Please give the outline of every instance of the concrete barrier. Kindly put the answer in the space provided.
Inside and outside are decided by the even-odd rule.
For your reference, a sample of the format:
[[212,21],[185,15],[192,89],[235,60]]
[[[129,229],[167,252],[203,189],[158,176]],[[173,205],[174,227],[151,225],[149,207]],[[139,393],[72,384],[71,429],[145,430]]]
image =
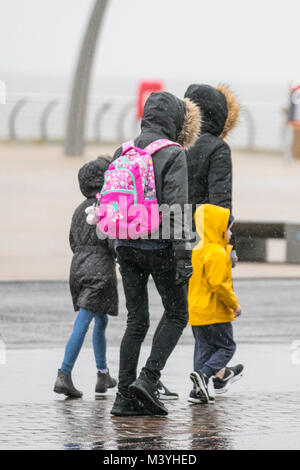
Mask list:
[[275,222],[241,221],[234,224],[234,229],[236,240],[236,246],[239,260],[243,262],[267,262],[267,239],[285,239],[287,245],[286,258],[286,262],[292,264],[300,264],[300,224],[293,223]]

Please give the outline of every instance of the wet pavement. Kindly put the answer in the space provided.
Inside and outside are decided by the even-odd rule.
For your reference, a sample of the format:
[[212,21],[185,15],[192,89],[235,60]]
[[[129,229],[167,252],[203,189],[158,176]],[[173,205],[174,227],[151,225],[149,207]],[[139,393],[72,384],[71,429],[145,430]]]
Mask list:
[[[1,438],[1,449],[7,449],[118,450],[206,450],[271,449],[299,449],[299,437],[300,421],[299,416],[294,423],[293,415],[300,412],[299,402],[295,407],[294,397],[289,394],[278,395],[276,402],[272,403],[273,395],[266,395],[258,403],[256,397],[250,394],[247,400],[239,397],[224,399],[220,404],[213,407],[202,407],[181,402],[169,406],[170,414],[168,418],[150,417],[115,418],[108,414],[113,400],[90,402],[57,402],[47,405],[35,403],[24,406],[5,406],[6,433]],[[0,410],[2,421],[3,417],[2,406]]]
[[[234,385],[226,396],[217,398],[215,405],[194,405],[186,402],[191,386],[189,375],[192,365],[192,336],[188,327],[163,372],[163,380],[169,388],[179,393],[179,400],[167,403],[169,417],[144,417],[118,418],[110,415],[115,393],[112,389],[106,396],[96,400],[93,392],[96,380],[93,354],[89,337],[76,365],[73,376],[75,385],[85,393],[81,400],[69,400],[54,394],[52,390],[57,371],[62,359],[64,342],[69,334],[74,316],[71,310],[68,291],[65,283],[0,284],[0,321],[2,337],[7,339],[6,364],[0,365],[0,449],[54,449],[137,450],[266,449],[300,449],[300,356],[295,349],[300,338],[299,292],[300,280],[238,281],[236,288],[246,315],[234,325],[238,347],[233,363],[242,362],[245,366],[245,377]],[[109,366],[113,376],[118,372],[118,344],[125,320],[124,298],[121,294],[121,318],[111,320],[108,332],[109,342],[108,352]],[[150,292],[153,329],[162,313],[159,301],[151,285]],[[146,359],[150,345],[149,339],[142,351],[140,365]]]
[[[63,347],[72,327],[75,318],[68,283],[60,281],[47,281],[43,282],[0,282],[0,338],[11,348],[30,348]],[[271,343],[290,342],[300,337],[300,310],[299,306],[300,290],[300,278],[296,279],[239,279],[235,281],[235,289],[240,303],[244,311],[243,317],[235,323],[235,333],[239,342]],[[111,346],[119,345],[120,339],[120,331],[124,330],[126,322],[126,312],[124,296],[121,282],[119,282],[120,302],[120,316],[110,318],[108,330],[108,340]],[[160,299],[153,282],[149,282],[149,287],[151,322],[149,333],[145,343],[150,344],[152,334],[162,314],[162,308]],[[193,344],[193,337],[190,329],[186,328],[179,344]]]
[[[7,364],[0,367],[1,392],[0,419],[0,449],[104,449],[108,450],[123,449],[163,450],[228,449],[300,449],[300,367],[291,363],[291,349],[286,345],[257,345],[241,344],[236,355],[236,362],[243,362],[246,368],[245,377],[233,386],[226,396],[217,398],[215,405],[194,405],[186,402],[191,386],[189,378],[192,349],[186,345],[179,346],[170,360],[163,375],[164,382],[181,395],[178,401],[166,402],[169,412],[168,417],[143,417],[121,418],[111,416],[110,412],[114,399],[114,390],[110,390],[106,396],[96,400],[93,393],[96,380],[92,349],[83,349],[74,373],[74,383],[85,393],[81,400],[66,399],[52,392],[56,371],[63,354],[63,349],[29,350],[9,350],[7,356]],[[117,362],[118,348],[112,347],[108,352],[111,371],[114,376],[117,372]],[[143,362],[148,351],[144,350],[142,356]]]

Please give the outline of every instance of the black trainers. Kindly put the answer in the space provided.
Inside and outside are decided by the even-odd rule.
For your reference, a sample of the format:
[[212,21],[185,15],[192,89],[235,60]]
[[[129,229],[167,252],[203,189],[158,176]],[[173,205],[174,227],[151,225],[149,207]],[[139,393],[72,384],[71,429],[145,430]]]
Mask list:
[[197,393],[195,388],[193,388],[190,393],[189,395],[188,402],[200,404],[203,403],[202,398],[201,400],[201,395],[198,393]]
[[131,396],[131,398],[123,396],[122,394],[118,392],[112,409],[111,414],[115,416],[147,416],[152,414],[135,398]]
[[173,392],[172,392],[160,381],[159,380],[157,387],[159,394],[159,399],[162,400],[175,400],[179,398],[179,396],[177,393]]
[[83,394],[82,393],[82,392],[76,389],[73,384],[71,374],[69,374],[59,369],[58,372],[57,378],[54,387],[54,392],[59,394],[63,394],[69,397],[76,398],[81,398]]
[[201,403],[204,404],[208,404],[209,402],[209,395],[208,386],[209,380],[207,376],[199,371],[199,372],[194,371],[190,374],[190,378],[193,382],[196,393],[201,397]]
[[231,385],[238,380],[243,376],[244,366],[240,364],[234,367],[228,367],[225,369],[225,373],[223,379],[221,379],[217,377],[213,379],[214,388],[217,395],[220,395],[226,393]]
[[101,394],[106,393],[108,388],[114,388],[117,384],[117,380],[111,377],[108,368],[106,373],[98,371],[97,376],[97,381],[95,389],[95,394]]
[[[198,404],[207,404],[207,400],[204,400],[204,402],[199,392],[197,393],[195,389],[194,387],[189,394],[188,402]],[[209,404],[213,404],[215,403],[215,399],[209,391],[209,398],[208,402]]]
[[129,391],[154,415],[167,415],[168,411],[164,404],[160,402],[159,398],[159,394],[156,383],[155,385],[143,375],[136,379],[129,387]]

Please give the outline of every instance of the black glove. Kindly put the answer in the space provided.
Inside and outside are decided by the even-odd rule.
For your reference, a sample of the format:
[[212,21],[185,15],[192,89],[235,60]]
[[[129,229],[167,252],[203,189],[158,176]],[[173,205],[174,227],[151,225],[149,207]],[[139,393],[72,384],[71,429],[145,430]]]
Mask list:
[[193,269],[191,261],[191,253],[190,251],[186,251],[185,253],[184,251],[184,257],[181,257],[177,258],[176,267],[176,278],[175,282],[177,286],[182,286],[188,283],[189,280],[193,273]]

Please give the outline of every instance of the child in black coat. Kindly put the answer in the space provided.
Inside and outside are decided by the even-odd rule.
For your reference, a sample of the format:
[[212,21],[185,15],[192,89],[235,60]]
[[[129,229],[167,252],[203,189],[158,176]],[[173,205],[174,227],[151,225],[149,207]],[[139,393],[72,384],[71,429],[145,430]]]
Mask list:
[[116,386],[116,380],[110,376],[106,360],[106,337],[105,332],[108,322],[108,315],[118,316],[118,296],[114,254],[107,240],[102,240],[97,237],[95,226],[88,225],[86,221],[86,209],[96,201],[95,196],[103,185],[105,172],[109,165],[108,157],[104,156],[86,164],[80,169],[78,177],[81,191],[86,198],[74,212],[70,232],[70,245],[73,252],[73,256],[70,273],[70,287],[74,308],[78,313],[72,334],[66,346],[64,359],[55,383],[54,391],[71,397],[80,398],[83,394],[75,388],[72,381],[71,373],[80,351],[91,321],[94,319],[93,346],[96,364],[98,372],[95,393],[105,393],[107,389]]

